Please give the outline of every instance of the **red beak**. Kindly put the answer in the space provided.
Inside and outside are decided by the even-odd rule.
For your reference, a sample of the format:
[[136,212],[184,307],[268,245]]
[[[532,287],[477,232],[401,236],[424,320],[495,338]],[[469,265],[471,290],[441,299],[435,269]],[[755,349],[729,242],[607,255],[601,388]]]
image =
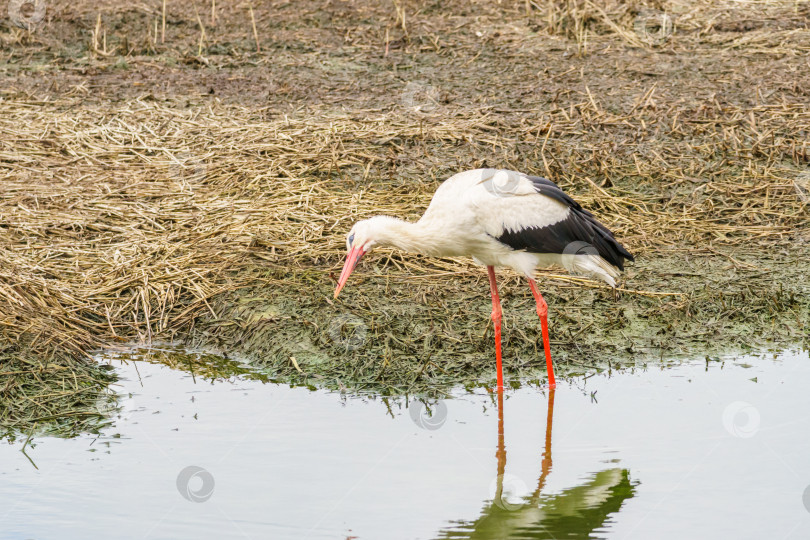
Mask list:
[[338,284],[334,294],[334,298],[337,298],[340,292],[360,259],[366,252],[360,247],[354,247],[349,252],[338,281]]

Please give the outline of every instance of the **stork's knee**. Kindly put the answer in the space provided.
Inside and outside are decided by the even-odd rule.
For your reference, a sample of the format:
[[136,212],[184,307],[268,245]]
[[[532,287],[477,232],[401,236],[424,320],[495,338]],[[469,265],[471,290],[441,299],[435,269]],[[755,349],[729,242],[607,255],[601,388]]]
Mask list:
[[537,312],[540,317],[546,317],[548,313],[548,306],[544,299],[541,297],[539,301],[537,303]]
[[502,319],[502,312],[500,311],[493,311],[491,314],[491,318],[495,324],[500,324]]

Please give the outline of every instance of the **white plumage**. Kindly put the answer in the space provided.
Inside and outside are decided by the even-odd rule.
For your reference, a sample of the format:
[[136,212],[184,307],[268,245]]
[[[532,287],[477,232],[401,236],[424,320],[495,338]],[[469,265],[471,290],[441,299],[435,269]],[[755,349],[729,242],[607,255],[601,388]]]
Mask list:
[[[569,204],[538,191],[535,183],[527,175],[513,171],[490,169],[477,169],[456,174],[442,183],[435,193],[428,208],[418,222],[410,223],[396,218],[381,216],[358,222],[349,234],[354,243],[347,243],[347,248],[366,245],[364,252],[376,246],[388,246],[431,256],[472,256],[477,263],[486,266],[506,266],[531,277],[537,267],[557,265],[570,271],[599,278],[614,287],[620,270],[604,258],[594,244],[593,238],[567,237],[554,229],[555,225],[566,222],[575,211]],[[566,244],[559,249],[546,251],[519,249],[500,240],[504,233],[520,234],[526,230],[538,235],[555,235]]]

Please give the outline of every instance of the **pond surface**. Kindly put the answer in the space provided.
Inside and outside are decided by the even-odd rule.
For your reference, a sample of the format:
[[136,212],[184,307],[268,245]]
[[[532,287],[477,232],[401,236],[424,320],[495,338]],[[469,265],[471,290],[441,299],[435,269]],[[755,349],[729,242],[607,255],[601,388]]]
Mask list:
[[810,360],[804,352],[639,369],[562,382],[554,393],[533,387],[507,391],[503,399],[483,391],[429,404],[353,397],[238,378],[214,381],[148,362],[115,363],[123,379],[118,390],[127,395],[113,425],[100,437],[86,436],[70,440],[34,438],[21,453],[23,442],[0,445],[0,538],[197,538],[431,539],[436,538],[672,538],[810,538]]

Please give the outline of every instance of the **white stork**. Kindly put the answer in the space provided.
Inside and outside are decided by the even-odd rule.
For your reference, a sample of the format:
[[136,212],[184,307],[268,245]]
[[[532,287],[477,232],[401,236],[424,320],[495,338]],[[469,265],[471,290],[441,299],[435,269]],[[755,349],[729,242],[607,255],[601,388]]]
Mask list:
[[477,169],[456,174],[440,185],[421,219],[414,223],[387,216],[376,216],[356,223],[347,236],[347,257],[334,294],[336,298],[362,256],[378,245],[438,257],[472,256],[476,263],[487,267],[492,297],[492,317],[495,333],[498,390],[503,388],[501,345],[501,310],[494,270],[495,266],[505,266],[525,275],[535,299],[540,320],[550,388],[556,386],[548,337],[547,304],[538,290],[533,275],[538,266],[559,265],[571,271],[599,278],[614,287],[625,260],[633,261],[633,256],[617,241],[609,230],[551,181],[509,170]]

